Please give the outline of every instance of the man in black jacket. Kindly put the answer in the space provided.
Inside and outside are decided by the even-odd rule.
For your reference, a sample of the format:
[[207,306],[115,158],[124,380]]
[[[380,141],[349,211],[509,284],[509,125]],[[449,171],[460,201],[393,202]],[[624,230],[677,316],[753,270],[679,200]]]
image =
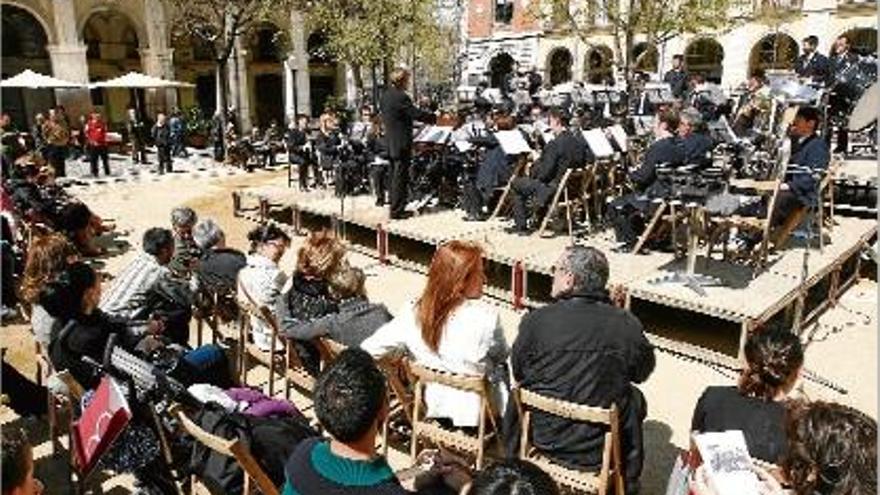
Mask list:
[[542,211],[553,195],[565,171],[570,168],[583,166],[587,160],[587,151],[586,144],[565,127],[565,117],[560,109],[554,108],[548,112],[550,129],[555,137],[545,147],[539,160],[533,164],[528,177],[518,177],[512,182],[514,227],[513,232],[522,235],[529,235],[528,220],[530,211],[527,204],[530,200],[533,204],[533,211]]
[[664,81],[670,85],[671,92],[675,98],[680,99],[684,98],[688,89],[688,75],[684,67],[684,57],[680,54],[673,55],[672,64],[672,69],[667,72],[664,76]]
[[409,166],[411,157],[413,137],[413,121],[417,120],[429,123],[434,123],[435,119],[434,115],[415,107],[410,97],[405,91],[409,81],[409,72],[401,68],[393,70],[390,78],[391,86],[385,91],[381,103],[381,111],[386,133],[387,142],[392,172],[390,194],[390,219],[398,219],[405,218],[405,209],[407,202],[409,179]]
[[819,39],[814,35],[810,35],[802,40],[802,54],[795,60],[795,72],[799,77],[811,79],[813,82],[824,85],[830,75],[831,63],[827,57],[817,51]]
[[640,167],[627,175],[634,191],[611,201],[610,216],[615,229],[616,240],[628,247],[634,244],[644,229],[646,215],[654,198],[665,198],[669,193],[667,185],[658,180],[657,169],[659,165],[674,166],[682,165],[685,160],[684,148],[676,133],[680,125],[679,113],[669,110],[655,116],[655,139],[646,152]]
[[[523,317],[511,354],[512,373],[519,387],[550,397],[585,405],[609,408],[613,403],[619,408],[622,453],[628,493],[636,493],[643,463],[642,422],[646,415],[646,404],[643,394],[632,383],[643,383],[653,371],[655,364],[654,350],[644,335],[640,321],[628,311],[613,306],[606,291],[609,269],[606,257],[594,247],[572,246],[564,251],[555,265],[552,292],[554,303],[534,311]],[[606,428],[568,420],[536,412],[532,416],[530,433],[534,446],[544,454],[564,464],[597,469],[601,462]],[[509,455],[518,452],[519,429],[518,412],[511,400],[504,419],[505,434]]]

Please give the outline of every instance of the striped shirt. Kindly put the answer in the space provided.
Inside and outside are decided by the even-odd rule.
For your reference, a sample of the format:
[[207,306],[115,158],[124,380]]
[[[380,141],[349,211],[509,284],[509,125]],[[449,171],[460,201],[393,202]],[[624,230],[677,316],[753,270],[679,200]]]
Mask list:
[[171,272],[169,268],[160,264],[155,256],[142,251],[115,279],[109,290],[104,293],[100,305],[100,309],[111,315],[130,318],[146,304],[148,292],[162,279],[171,277]]

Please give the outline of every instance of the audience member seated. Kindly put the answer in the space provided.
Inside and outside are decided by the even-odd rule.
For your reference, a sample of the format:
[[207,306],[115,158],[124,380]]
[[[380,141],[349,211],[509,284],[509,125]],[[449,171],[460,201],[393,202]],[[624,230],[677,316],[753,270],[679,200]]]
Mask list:
[[[196,224],[192,232],[193,241],[198,249],[200,256],[195,271],[196,282],[198,289],[197,294],[204,296],[202,300],[212,301],[215,296],[235,295],[236,283],[239,272],[247,265],[247,258],[242,252],[227,247],[225,234],[218,224],[211,219],[205,219]],[[223,321],[231,321],[236,313],[233,308],[219,308],[215,308],[221,311],[219,315]]]
[[346,347],[359,347],[364,340],[372,335],[381,327],[392,319],[391,315],[384,304],[371,303],[368,299],[365,288],[365,274],[361,269],[349,266],[343,269],[337,270],[329,281],[329,296],[336,304],[336,311],[317,318],[306,320],[295,320],[287,318],[281,322],[286,327],[285,334],[298,339],[306,340],[325,335]]
[[102,289],[101,279],[91,267],[81,262],[75,262],[44,288],[40,296],[40,303],[56,321],[53,326],[49,351],[50,358],[56,370],[67,370],[84,388],[91,389],[98,384],[100,377],[95,367],[81,361],[84,356],[102,363],[104,351],[110,335],[117,334],[118,342],[122,347],[132,350],[144,339],[144,349],[152,350],[160,345],[159,340],[154,337],[162,333],[164,326],[160,319],[151,319],[137,326],[129,319],[107,314],[98,307]]
[[9,426],[3,428],[2,441],[2,448],[0,452],[2,456],[2,479],[0,483],[3,495],[42,495],[44,491],[43,483],[34,477],[34,458],[32,445],[21,428]]
[[[251,244],[250,252],[247,258],[247,265],[239,272],[237,289],[239,298],[258,307],[266,306],[271,309],[276,308],[279,297],[288,278],[281,270],[278,264],[290,244],[290,237],[275,225],[261,225],[250,231],[247,237]],[[252,315],[250,321],[253,342],[261,349],[266,351],[270,350],[272,329],[264,322]],[[283,344],[277,343],[278,350],[283,350]]]
[[[404,305],[392,321],[382,327],[362,343],[361,347],[375,356],[382,356],[397,350],[405,350],[416,363],[433,369],[468,375],[485,375],[492,384],[496,411],[502,411],[507,400],[507,368],[505,364],[508,351],[497,309],[481,301],[485,279],[481,249],[477,244],[461,241],[451,241],[439,247],[432,260],[425,289],[418,300]],[[447,418],[455,427],[477,427],[481,413],[478,396],[472,392],[458,391],[439,384],[429,384],[424,395],[428,418]]]
[[[641,391],[631,384],[644,382],[655,367],[654,350],[645,337],[641,323],[631,312],[612,306],[606,288],[610,268],[604,254],[592,247],[573,246],[566,249],[555,265],[552,290],[554,303],[531,312],[523,318],[511,354],[512,375],[517,385],[543,395],[579,404],[606,408],[615,403],[620,411],[621,446],[628,493],[637,493],[644,459],[642,424],[646,414],[646,401]],[[535,411],[531,421],[531,437],[535,446],[546,455],[566,465],[597,470],[602,460],[605,427],[574,422]],[[517,455],[520,436],[518,410],[509,404],[504,423],[509,455]]]
[[785,401],[796,382],[803,364],[804,355],[799,339],[795,334],[777,330],[767,330],[753,333],[745,343],[744,352],[747,364],[740,377],[738,387],[716,386],[707,388],[699,399],[693,415],[692,430],[698,432],[720,432],[730,430],[743,430],[751,456],[778,465],[786,453],[785,416]]
[[511,459],[493,465],[477,473],[467,494],[472,495],[557,495],[559,491],[553,479],[538,467],[527,461],[515,459]]
[[174,275],[183,279],[188,280],[193,270],[194,266],[200,255],[200,251],[193,238],[193,229],[198,219],[196,212],[190,208],[186,207],[179,207],[172,210],[171,217],[172,230],[174,237],[174,254],[168,266]]
[[[531,213],[536,213],[540,216],[553,196],[566,170],[573,167],[585,166],[588,156],[588,150],[584,141],[576,137],[565,125],[565,117],[561,110],[554,108],[549,111],[550,130],[555,137],[544,147],[539,161],[533,164],[529,176],[515,178],[511,185],[513,200],[514,232],[521,235],[529,235],[528,220]],[[531,210],[527,207],[528,203],[532,204]]]
[[[318,437],[301,442],[296,448],[285,466],[286,479],[282,495],[365,494],[405,494],[410,492],[403,488],[386,459],[376,453],[376,436],[388,412],[387,387],[384,376],[368,353],[358,349],[345,350],[322,373],[317,382],[314,396],[315,412],[318,420],[331,439],[327,440]],[[431,470],[416,479],[415,486],[418,492],[445,493],[437,490],[445,485],[448,489],[447,493],[457,493],[468,479],[462,472],[450,463],[440,462]]]
[[158,315],[164,321],[165,335],[176,343],[185,344],[188,338],[193,299],[189,285],[175,278],[168,267],[174,253],[174,239],[170,230],[161,228],[150,228],[143,234],[142,250],[117,276],[101,301],[100,307],[107,314],[128,319],[142,320]]
[[30,321],[36,342],[44,346],[48,346],[50,339],[54,318],[50,316],[39,302],[40,292],[49,282],[53,280],[71,264],[78,260],[78,254],[74,246],[62,234],[53,233],[33,238],[28,248],[28,255],[19,291],[22,301],[30,306]]
[[681,125],[678,112],[667,110],[656,115],[654,128],[655,140],[647,149],[640,167],[628,174],[628,179],[633,188],[633,192],[614,199],[610,204],[609,216],[614,226],[616,239],[627,247],[633,246],[645,228],[645,221],[651,206],[651,200],[655,198],[666,198],[669,194],[668,187],[658,180],[657,169],[659,165],[676,166],[683,164],[685,160],[685,154],[679,138],[675,134]]
[[790,408],[786,430],[788,438],[788,454],[782,466],[784,475],[796,495],[868,495],[877,493],[877,424],[876,420],[850,407],[833,403],[818,401],[810,403],[797,404]]

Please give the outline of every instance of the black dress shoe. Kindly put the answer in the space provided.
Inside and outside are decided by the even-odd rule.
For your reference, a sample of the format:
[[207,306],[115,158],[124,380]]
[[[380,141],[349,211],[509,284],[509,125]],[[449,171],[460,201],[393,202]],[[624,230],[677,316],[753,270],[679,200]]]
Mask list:
[[412,212],[407,211],[398,214],[394,214],[390,215],[390,219],[395,220],[401,220],[410,218],[414,215],[413,214]]
[[486,221],[488,217],[484,214],[475,214],[469,213],[462,219],[466,222],[479,222]]
[[504,229],[504,232],[524,237],[530,236],[531,232],[527,229],[522,229],[515,227],[508,227]]

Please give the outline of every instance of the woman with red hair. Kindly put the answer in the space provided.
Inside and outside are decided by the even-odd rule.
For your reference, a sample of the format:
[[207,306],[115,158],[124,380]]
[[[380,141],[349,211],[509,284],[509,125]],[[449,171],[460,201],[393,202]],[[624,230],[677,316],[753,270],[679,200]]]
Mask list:
[[[442,245],[435,253],[429,271],[426,287],[418,300],[406,304],[392,321],[382,327],[362,343],[361,347],[375,356],[381,356],[397,350],[405,350],[417,364],[435,369],[460,374],[487,376],[492,384],[497,411],[503,411],[507,397],[505,360],[509,351],[496,309],[481,300],[485,278],[483,268],[483,251],[477,244],[463,241],[451,241]],[[437,384],[427,386],[425,397],[428,417],[449,419],[456,427],[474,427],[478,425],[480,411],[478,397],[475,393],[461,391]]]

